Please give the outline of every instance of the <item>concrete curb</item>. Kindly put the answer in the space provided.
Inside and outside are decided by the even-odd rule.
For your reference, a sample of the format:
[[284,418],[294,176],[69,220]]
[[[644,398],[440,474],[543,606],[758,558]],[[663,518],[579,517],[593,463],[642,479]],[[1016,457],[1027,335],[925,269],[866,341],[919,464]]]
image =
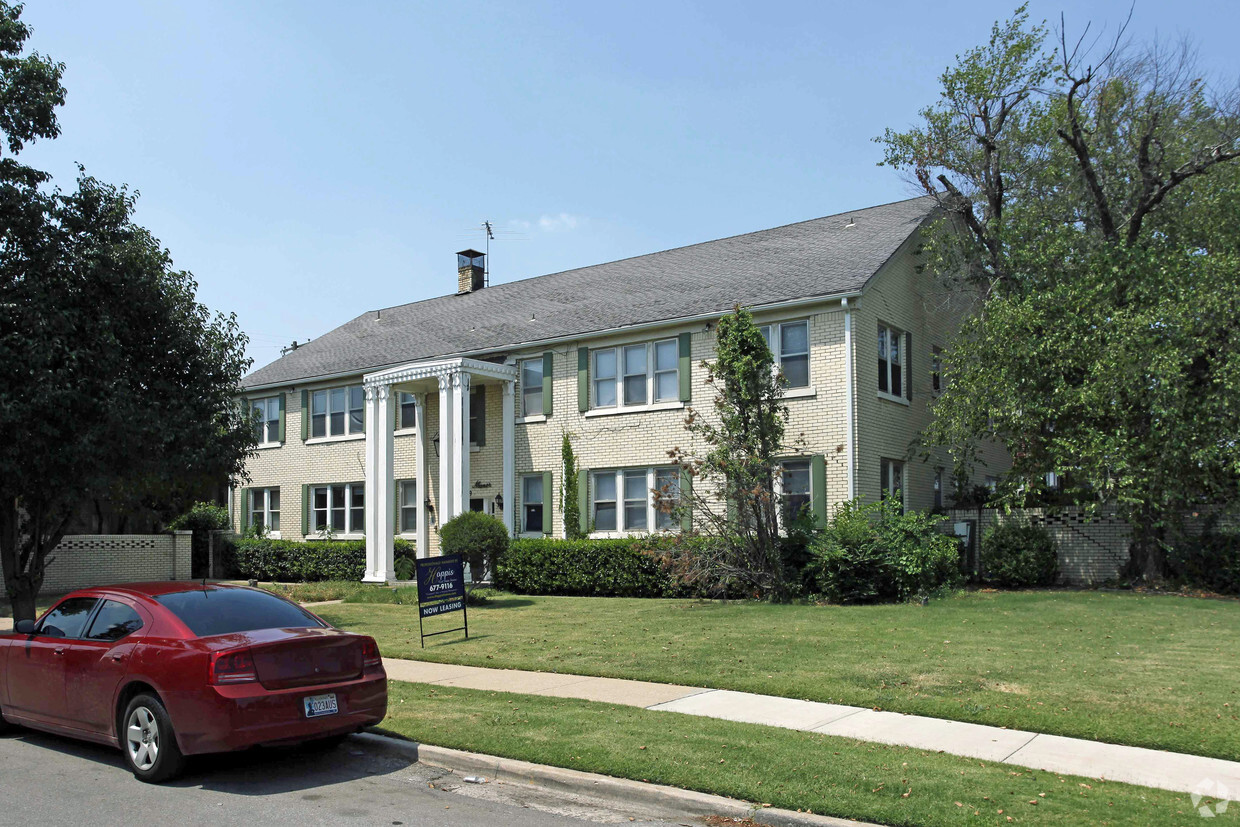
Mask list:
[[774,808],[761,808],[743,801],[668,786],[641,782],[423,744],[372,733],[354,736],[367,748],[464,775],[480,775],[490,780],[531,786],[601,800],[614,808],[638,803],[654,808],[672,818],[700,818],[711,815],[735,818],[752,818],[755,822],[776,827],[868,827],[865,823]]

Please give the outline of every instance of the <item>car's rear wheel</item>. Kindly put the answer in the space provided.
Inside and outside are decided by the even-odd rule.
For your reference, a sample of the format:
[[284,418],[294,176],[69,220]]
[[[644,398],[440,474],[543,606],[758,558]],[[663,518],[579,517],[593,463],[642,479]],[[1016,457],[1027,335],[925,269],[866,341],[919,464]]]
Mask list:
[[171,779],[181,771],[184,765],[184,758],[178,746],[170,718],[161,701],[155,696],[148,694],[139,694],[129,702],[122,719],[121,746],[127,764],[137,779],[149,783],[158,783]]

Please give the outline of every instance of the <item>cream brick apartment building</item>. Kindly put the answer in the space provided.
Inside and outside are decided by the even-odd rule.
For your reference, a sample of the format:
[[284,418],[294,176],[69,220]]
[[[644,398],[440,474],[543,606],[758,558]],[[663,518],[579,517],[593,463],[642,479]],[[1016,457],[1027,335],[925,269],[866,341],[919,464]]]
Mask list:
[[739,304],[751,309],[787,379],[789,449],[779,485],[788,501],[824,517],[842,500],[899,493],[908,509],[942,505],[948,465],[946,454],[912,460],[909,446],[928,421],[928,405],[942,380],[939,357],[962,313],[919,265],[919,235],[934,208],[933,199],[919,198],[604,264],[492,286],[483,285],[481,256],[470,250],[458,255],[457,293],[366,313],[251,374],[244,380],[245,404],[259,412],[260,447],[247,466],[251,480],[231,496],[235,528],[262,525],[282,538],[369,537],[366,580],[391,578],[394,536],[415,542],[419,556],[437,554],[437,527],[464,510],[484,510],[502,518],[514,535],[563,536],[561,441],[570,434],[581,469],[582,520],[598,537],[680,529],[654,505],[654,491],[678,482],[668,458],[669,448],[695,448],[683,424],[688,407],[711,416],[713,395],[702,362],[713,358],[716,321]]

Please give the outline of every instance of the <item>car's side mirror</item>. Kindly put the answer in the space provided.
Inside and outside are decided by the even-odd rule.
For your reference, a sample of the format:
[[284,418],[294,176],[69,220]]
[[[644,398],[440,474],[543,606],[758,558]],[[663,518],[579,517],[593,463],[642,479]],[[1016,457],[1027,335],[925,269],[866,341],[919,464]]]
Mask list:
[[34,620],[24,619],[17,622],[14,627],[15,633],[26,635],[32,635],[35,630],[35,624]]

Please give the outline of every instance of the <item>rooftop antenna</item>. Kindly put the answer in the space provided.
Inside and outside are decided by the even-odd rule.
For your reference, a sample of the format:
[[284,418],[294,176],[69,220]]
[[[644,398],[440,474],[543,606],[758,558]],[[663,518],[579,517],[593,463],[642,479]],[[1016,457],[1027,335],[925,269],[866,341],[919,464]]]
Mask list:
[[490,262],[489,249],[489,242],[494,239],[493,228],[490,220],[484,220],[482,224],[486,237],[486,255],[484,267],[484,285],[489,287],[489,266]]

